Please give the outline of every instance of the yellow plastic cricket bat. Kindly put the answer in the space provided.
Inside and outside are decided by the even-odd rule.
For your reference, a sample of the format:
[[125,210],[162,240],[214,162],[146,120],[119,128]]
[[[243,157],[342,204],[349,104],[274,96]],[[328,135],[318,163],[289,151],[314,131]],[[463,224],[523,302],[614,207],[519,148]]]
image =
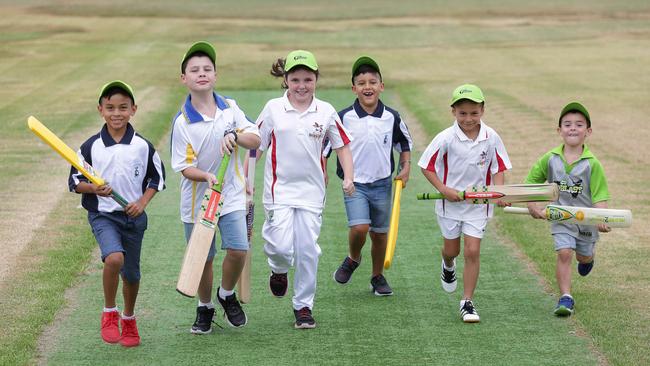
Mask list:
[[395,180],[395,188],[392,207],[390,220],[390,224],[388,234],[387,245],[384,262],[384,268],[389,269],[391,265],[395,250],[398,231],[399,221],[400,208],[401,194],[403,186],[402,180]]

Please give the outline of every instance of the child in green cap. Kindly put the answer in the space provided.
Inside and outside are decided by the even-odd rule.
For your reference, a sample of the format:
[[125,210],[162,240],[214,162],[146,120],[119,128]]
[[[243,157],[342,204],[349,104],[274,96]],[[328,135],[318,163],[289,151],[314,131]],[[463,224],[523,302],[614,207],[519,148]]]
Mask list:
[[[562,109],[558,123],[557,131],[563,141],[562,144],[543,155],[533,166],[525,179],[525,183],[535,183],[554,182],[559,185],[560,195],[556,204],[570,206],[607,208],[607,201],[610,197],[607,183],[602,165],[584,142],[592,132],[590,116],[586,108],[580,102],[571,102]],[[605,224],[590,226],[555,222],[550,225],[557,255],[556,277],[561,295],[553,313],[558,316],[570,316],[574,311],[574,300],[570,293],[571,281],[571,265],[574,251],[578,263],[577,269],[580,276],[588,276],[594,265],[594,251],[599,232],[608,232],[612,229]],[[527,206],[532,217],[546,220],[544,209],[530,202]]]

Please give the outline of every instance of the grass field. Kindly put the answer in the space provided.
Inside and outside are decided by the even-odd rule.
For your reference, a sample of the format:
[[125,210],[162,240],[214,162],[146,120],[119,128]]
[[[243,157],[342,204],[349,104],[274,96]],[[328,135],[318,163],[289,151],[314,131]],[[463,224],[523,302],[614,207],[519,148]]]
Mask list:
[[[650,135],[643,119],[650,111],[647,66],[650,60],[650,5],[643,1],[523,2],[502,0],[485,5],[475,0],[450,5],[443,1],[375,2],[329,1],[327,5],[286,2],[257,1],[228,4],[206,1],[138,3],[116,0],[109,4],[96,1],[0,1],[0,113],[3,125],[0,137],[0,197],[3,201],[0,256],[0,364],[117,364],[143,362],[169,364],[191,360],[213,362],[231,357],[239,364],[297,364],[306,358],[315,364],[454,364],[465,361],[487,364],[650,364],[646,350],[650,344],[650,281],[648,213],[642,209],[649,201],[640,188],[650,177],[644,157]],[[172,291],[182,252],[176,173],[168,171],[168,190],[158,195],[148,210],[151,220],[143,253],[143,281],[138,307],[144,346],[131,351],[103,345],[96,334],[101,303],[100,264],[77,197],[66,193],[66,165],[27,132],[25,118],[33,113],[74,147],[101,126],[94,107],[99,86],[118,77],[134,85],[139,106],[135,127],[156,144],[168,163],[167,132],[184,93],[178,81],[178,61],[188,45],[201,38],[213,42],[218,49],[219,88],[236,97],[253,120],[267,99],[279,94],[279,82],[267,74],[272,61],[297,47],[315,52],[322,70],[318,95],[341,108],[353,100],[349,88],[349,66],[360,53],[372,54],[381,64],[386,84],[386,100],[421,125],[424,142],[451,122],[447,101],[452,88],[467,81],[479,84],[487,96],[485,121],[501,133],[515,167],[507,180],[519,182],[537,157],[560,142],[554,130],[558,109],[572,98],[586,103],[595,126],[589,145],[604,164],[612,194],[611,207],[633,209],[635,226],[605,235],[599,244],[596,270],[589,277],[573,279],[578,312],[572,319],[556,319],[550,313],[557,295],[554,278],[554,257],[546,223],[498,215],[483,246],[482,269],[476,299],[483,323],[468,327],[457,320],[457,296],[444,294],[437,279],[440,239],[429,205],[413,200],[413,193],[428,188],[416,169],[404,196],[397,259],[388,274],[397,296],[376,300],[367,289],[368,261],[349,287],[335,286],[330,275],[345,254],[345,216],[339,192],[331,186],[320,243],[323,249],[315,314],[320,326],[315,332],[294,332],[291,327],[290,299],[272,299],[265,288],[267,270],[259,236],[260,216],[256,223],[253,302],[246,307],[251,323],[240,332],[227,329],[208,337],[192,337],[186,332],[193,319],[192,303]]]

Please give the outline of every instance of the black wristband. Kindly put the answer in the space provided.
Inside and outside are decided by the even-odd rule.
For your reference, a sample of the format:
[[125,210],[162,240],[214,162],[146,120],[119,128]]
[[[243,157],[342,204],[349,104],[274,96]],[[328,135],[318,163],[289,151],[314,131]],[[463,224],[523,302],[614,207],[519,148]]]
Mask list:
[[227,134],[232,134],[234,135],[234,139],[236,143],[238,139],[238,133],[237,135],[236,131],[232,130],[228,130],[224,132],[224,136],[229,135]]

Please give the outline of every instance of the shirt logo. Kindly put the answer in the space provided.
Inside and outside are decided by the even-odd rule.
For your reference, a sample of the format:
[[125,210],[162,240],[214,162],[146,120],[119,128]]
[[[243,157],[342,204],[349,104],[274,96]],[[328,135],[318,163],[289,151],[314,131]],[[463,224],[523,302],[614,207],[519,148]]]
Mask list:
[[388,135],[385,135],[384,139],[383,144],[387,144],[388,139]]
[[317,139],[321,138],[323,135],[323,125],[316,122],[312,125],[313,129],[312,132],[309,133],[309,136]]
[[482,168],[483,167],[486,165],[487,159],[487,153],[486,151],[482,151],[479,157],[480,159],[476,164],[477,166]]
[[575,198],[583,192],[584,188],[582,179],[575,177],[570,177],[566,180],[556,181],[559,187],[560,192],[565,192],[571,194],[572,197]]
[[139,166],[136,166],[134,170],[134,177],[139,177],[140,173],[139,168]]

